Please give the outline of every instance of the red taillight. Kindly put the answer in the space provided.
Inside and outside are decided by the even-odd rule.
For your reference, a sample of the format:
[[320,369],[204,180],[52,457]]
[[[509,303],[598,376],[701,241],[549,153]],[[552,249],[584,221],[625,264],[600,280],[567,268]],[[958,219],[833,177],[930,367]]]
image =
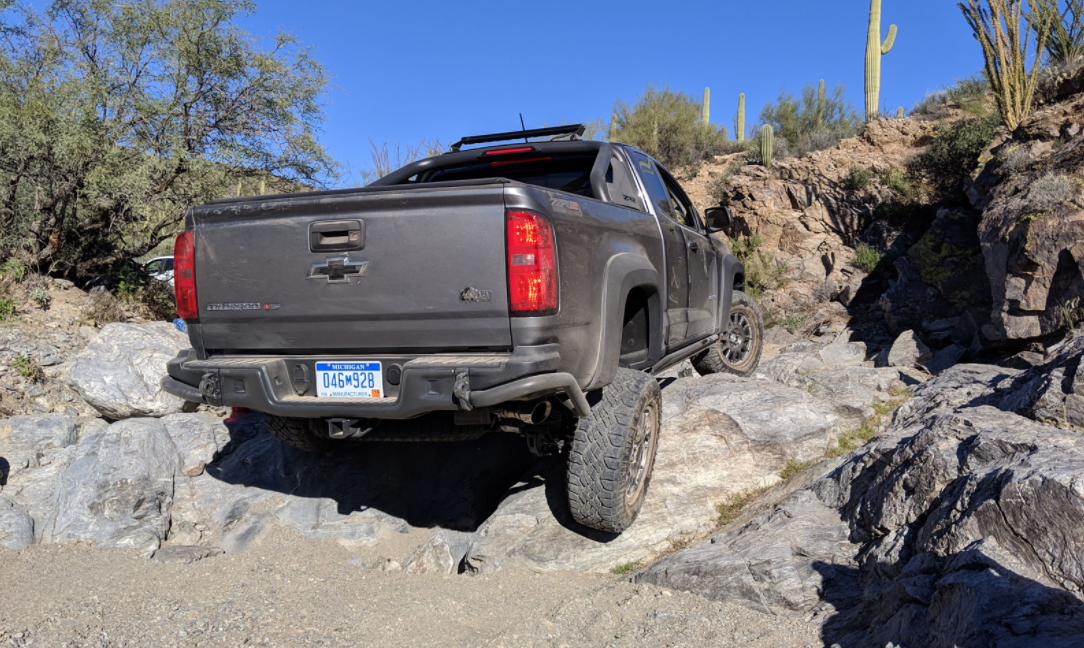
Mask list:
[[506,216],[508,257],[508,270],[510,293],[510,310],[514,313],[549,311],[556,310],[558,302],[557,276],[552,226],[541,216],[527,211],[508,211]]
[[529,147],[521,147],[492,150],[485,152],[484,155],[488,156],[532,152],[536,150],[534,147],[527,146]]
[[198,320],[198,310],[194,269],[194,245],[193,232],[187,231],[177,235],[174,251],[174,278],[177,315],[184,320]]

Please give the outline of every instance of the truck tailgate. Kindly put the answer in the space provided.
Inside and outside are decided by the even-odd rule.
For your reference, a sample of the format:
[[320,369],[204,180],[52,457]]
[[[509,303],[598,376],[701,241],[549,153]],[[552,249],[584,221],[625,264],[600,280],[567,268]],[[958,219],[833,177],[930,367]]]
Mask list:
[[505,251],[505,215],[503,186],[496,183],[478,186],[432,187],[390,191],[361,191],[341,194],[211,204],[191,214],[195,230],[195,268],[200,324],[204,346],[208,350],[298,352],[496,348],[511,348]]

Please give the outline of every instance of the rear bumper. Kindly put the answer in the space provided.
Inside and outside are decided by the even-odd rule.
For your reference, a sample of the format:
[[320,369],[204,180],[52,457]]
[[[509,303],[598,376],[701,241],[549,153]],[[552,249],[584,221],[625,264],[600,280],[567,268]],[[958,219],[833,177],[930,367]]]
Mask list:
[[[393,356],[365,355],[363,359],[382,361],[384,368],[384,398],[366,399],[342,399],[318,398],[312,377],[316,360],[350,360],[358,357],[310,356],[223,356],[200,361],[191,350],[183,351],[167,364],[168,374],[161,383],[165,391],[189,401],[251,409],[285,417],[407,419],[437,411],[463,411],[541,395],[564,393],[575,411],[584,417],[590,410],[577,380],[569,374],[557,372],[560,360],[556,345],[518,348],[514,353],[485,355],[457,354],[418,356]],[[390,367],[401,367],[401,377],[396,386],[389,383]]]

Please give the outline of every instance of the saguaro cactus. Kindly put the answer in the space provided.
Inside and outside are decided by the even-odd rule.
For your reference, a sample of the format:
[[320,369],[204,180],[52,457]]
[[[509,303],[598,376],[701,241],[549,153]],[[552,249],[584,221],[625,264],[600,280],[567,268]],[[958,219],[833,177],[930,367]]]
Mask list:
[[903,119],[905,116],[905,110],[903,107],[899,107],[897,111],[897,116],[896,114],[897,119]]
[[710,88],[705,87],[704,91],[702,108],[701,129],[707,129],[710,122]]
[[817,101],[816,122],[817,128],[823,128],[824,124],[826,100],[825,82],[822,78],[819,82]]
[[616,112],[612,113],[610,125],[609,130],[609,141],[612,142],[616,141],[617,131],[617,123]]
[[736,137],[738,142],[744,142],[745,138],[745,96],[742,92],[739,97],[739,101],[736,125]]
[[871,4],[865,66],[865,109],[867,122],[877,117],[879,110],[879,99],[881,68],[881,57],[890,52],[897,34],[897,26],[892,24],[883,43],[880,37],[881,11],[881,0],[871,0]]
[[773,127],[769,124],[765,124],[762,128],[760,134],[760,142],[762,163],[767,167],[771,168],[772,157],[773,153],[774,135]]

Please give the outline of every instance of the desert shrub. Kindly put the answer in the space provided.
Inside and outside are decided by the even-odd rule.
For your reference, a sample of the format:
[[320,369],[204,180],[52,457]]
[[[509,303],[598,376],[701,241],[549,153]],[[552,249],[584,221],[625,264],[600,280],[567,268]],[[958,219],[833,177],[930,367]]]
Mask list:
[[783,262],[778,260],[770,253],[759,249],[762,245],[764,240],[755,232],[748,236],[738,237],[730,241],[730,247],[733,254],[742,261],[746,272],[745,279],[745,292],[755,299],[759,299],[765,291],[778,289],[786,285],[788,266]]
[[[760,123],[773,125],[777,149],[781,140],[785,140],[791,150],[801,150],[800,144],[803,138],[819,131],[824,131],[846,137],[854,133],[862,122],[857,113],[846,98],[845,88],[838,84],[832,92],[826,92],[824,106],[818,106],[818,87],[808,83],[802,90],[801,97],[796,97],[784,89],[780,93],[775,102],[767,104],[759,114]],[[777,153],[776,157],[786,157]]]
[[964,180],[969,177],[978,164],[979,157],[995,136],[998,128],[997,120],[989,117],[984,119],[969,119],[938,125],[935,136],[928,149],[916,157],[909,166],[909,171],[922,176],[948,200],[960,201],[964,199],[962,188]]
[[880,180],[883,185],[895,194],[896,197],[903,200],[913,200],[916,196],[915,180],[903,170],[897,168],[893,168],[880,174]]
[[44,372],[40,365],[31,357],[25,353],[21,353],[12,361],[12,367],[22,377],[33,383],[39,383],[44,382],[45,378]]
[[5,280],[11,282],[18,282],[23,280],[27,273],[27,269],[22,260],[13,257],[4,262],[3,266],[0,266],[0,280]]
[[1008,174],[1017,173],[1028,167],[1032,161],[1032,156],[1028,148],[1021,146],[1016,146],[1003,156],[1000,167],[1003,172]]
[[34,302],[38,307],[44,310],[48,309],[51,302],[51,298],[47,289],[40,287],[35,287],[30,289],[28,293],[30,300]]
[[120,300],[112,294],[107,292],[99,292],[91,295],[90,304],[82,313],[83,320],[96,327],[101,327],[111,323],[127,321],[128,317]]
[[953,103],[959,106],[967,112],[978,112],[984,115],[989,111],[985,108],[989,101],[990,85],[984,74],[980,72],[966,78],[957,80],[953,85],[939,91],[928,94],[914,106],[911,113],[936,117],[946,117],[950,112],[948,104]]
[[883,254],[877,250],[865,243],[860,243],[856,249],[853,264],[857,267],[867,272],[872,272],[881,262],[883,258]]
[[801,313],[793,313],[781,319],[780,323],[791,335],[795,334],[803,323],[805,318]]
[[850,191],[862,191],[869,187],[874,175],[871,170],[856,166],[852,166],[849,171],[843,182],[844,187]]
[[735,160],[730,162],[723,172],[713,177],[708,188],[709,195],[716,204],[721,204],[727,194],[726,189],[729,179],[738,173],[741,168],[741,163]]
[[1072,181],[1067,175],[1059,173],[1051,172],[1046,174],[1031,184],[1027,198],[1028,208],[1033,211],[1042,212],[1074,199],[1077,193]]
[[799,157],[805,156],[813,152],[832,148],[844,139],[854,136],[855,132],[851,129],[821,129],[810,133],[804,133],[799,136],[795,149],[795,154]]
[[687,94],[666,89],[658,90],[649,86],[633,106],[621,100],[615,105],[617,140],[637,147],[654,156],[671,168],[691,165],[722,153],[728,137],[727,128],[712,124],[700,125],[701,103]]
[[4,322],[14,317],[17,311],[16,303],[13,297],[2,297],[0,300],[0,322]]

